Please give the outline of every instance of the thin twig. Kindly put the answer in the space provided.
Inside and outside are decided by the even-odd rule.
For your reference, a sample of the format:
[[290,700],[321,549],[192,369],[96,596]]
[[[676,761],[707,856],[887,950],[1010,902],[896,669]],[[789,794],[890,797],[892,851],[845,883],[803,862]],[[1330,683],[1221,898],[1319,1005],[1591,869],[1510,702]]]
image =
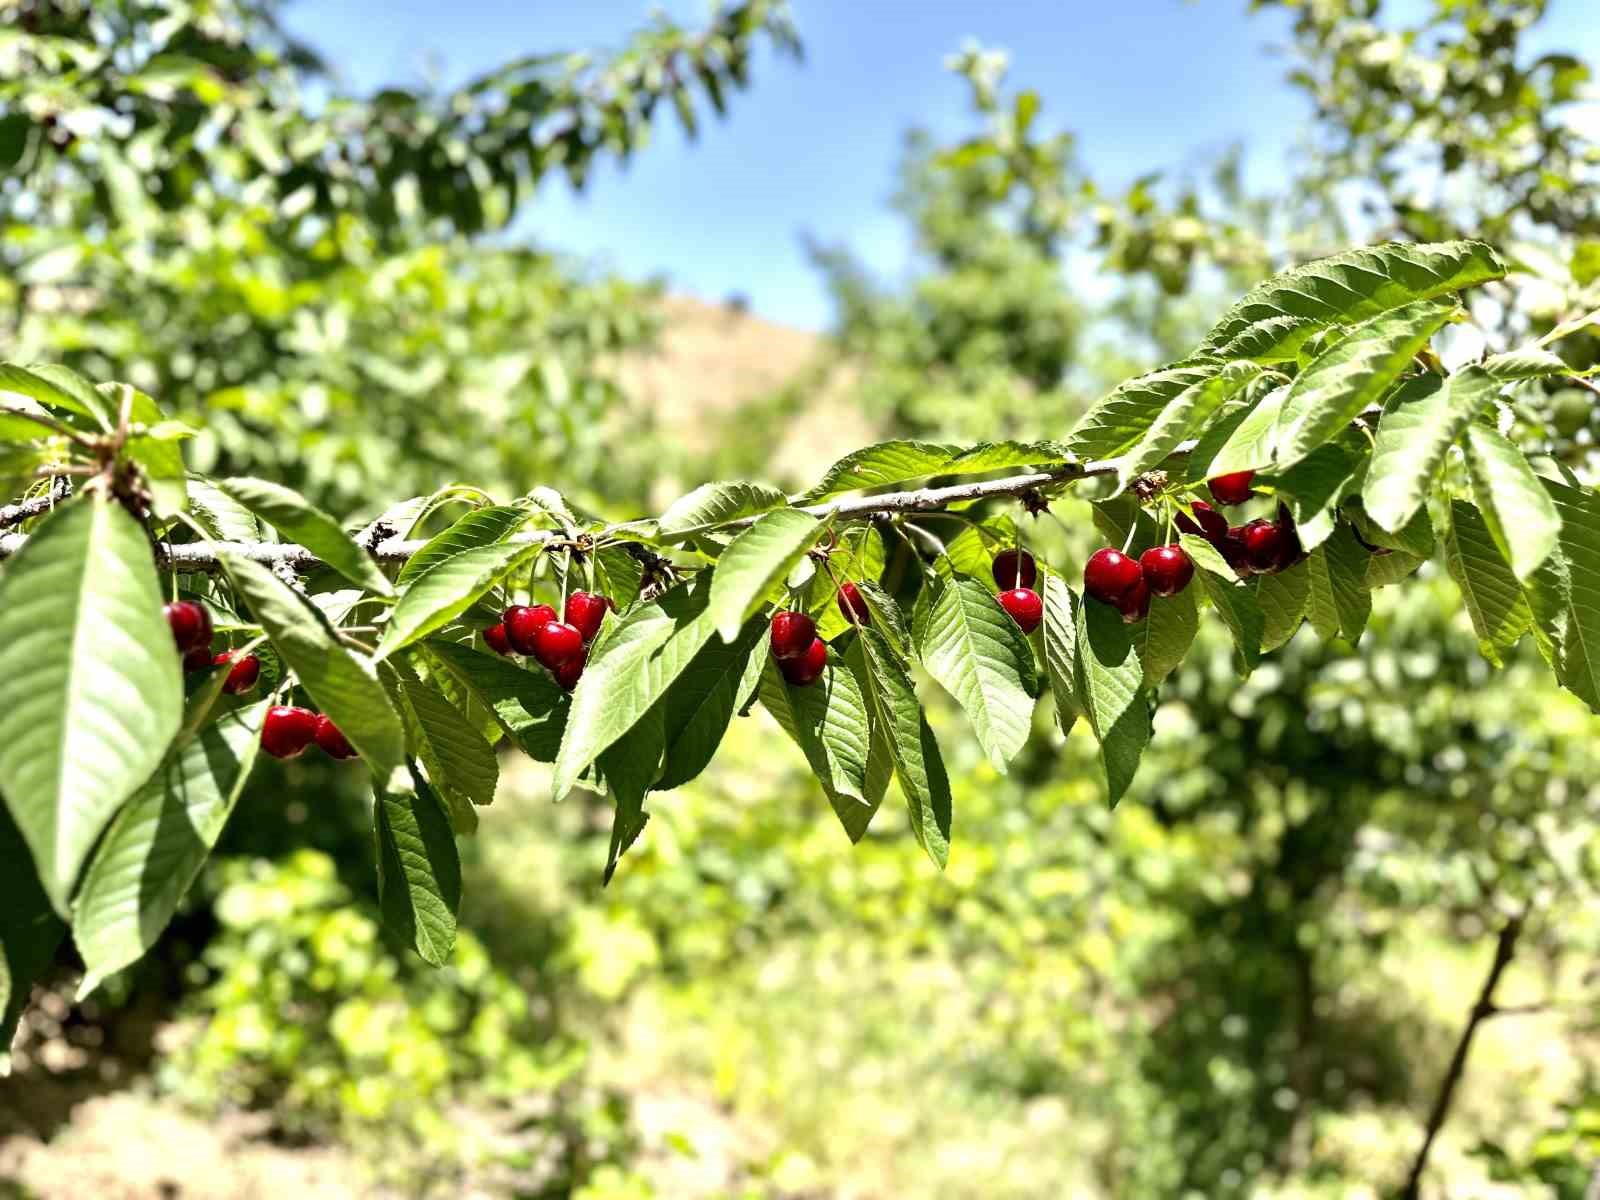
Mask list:
[[1418,1200],[1421,1181],[1434,1143],[1449,1114],[1455,1092],[1463,1074],[1472,1042],[1480,1024],[1498,1011],[1493,1003],[1493,995],[1502,975],[1512,960],[1525,918],[1524,912],[1509,918],[1499,933],[1491,966],[1458,1041],[1428,1119],[1424,1139],[1413,1162],[1406,1184],[1400,1193],[1400,1200]]
[[0,528],[10,527],[47,512],[55,505],[71,494],[71,486],[64,477],[53,478],[50,486],[44,494],[12,505],[0,506]]

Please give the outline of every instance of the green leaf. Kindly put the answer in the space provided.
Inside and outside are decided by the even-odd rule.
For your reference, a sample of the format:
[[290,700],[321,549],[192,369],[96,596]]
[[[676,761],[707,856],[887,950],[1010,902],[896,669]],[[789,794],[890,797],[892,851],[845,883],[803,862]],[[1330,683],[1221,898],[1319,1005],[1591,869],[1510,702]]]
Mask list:
[[851,842],[858,842],[865,833],[883,793],[874,796],[868,785],[868,765],[871,752],[871,719],[858,677],[844,665],[835,662],[816,682],[808,686],[794,686],[785,681],[775,659],[766,654],[760,684],[761,702],[801,749]]
[[530,518],[525,510],[511,506],[489,506],[469,511],[432,538],[403,565],[397,576],[397,583],[404,589],[430,568],[447,559],[471,549],[503,542]]
[[1525,347],[1488,357],[1475,367],[1466,369],[1478,372],[1498,382],[1505,382],[1573,375],[1575,370],[1555,353],[1537,346]]
[[796,509],[780,509],[766,514],[738,535],[726,548],[715,566],[709,592],[709,611],[718,633],[725,642],[736,639],[747,618],[763,605],[769,592],[781,582],[828,528],[827,523]]
[[924,624],[915,631],[918,653],[930,675],[953,696],[969,717],[979,742],[996,770],[1002,773],[1029,737],[1036,685],[1034,656],[1023,632],[997,602],[989,587],[965,575],[942,581],[932,596]]
[[431,638],[420,647],[430,660],[489,711],[508,737],[536,762],[554,762],[564,735],[570,703],[568,696],[546,671],[523,668],[501,656],[474,650],[470,646]]
[[1055,571],[1046,570],[1042,577],[1044,614],[1041,629],[1046,672],[1055,704],[1057,721],[1062,733],[1066,735],[1082,712],[1079,706],[1076,673],[1078,597]]
[[1476,422],[1468,427],[1465,447],[1468,472],[1477,504],[1495,541],[1519,580],[1529,579],[1557,546],[1561,521],[1551,497],[1519,449],[1493,428]]
[[638,597],[643,580],[643,565],[622,546],[608,545],[595,550],[591,560],[593,590],[609,597],[622,609],[631,606]]
[[347,535],[336,520],[290,489],[269,481],[242,477],[217,481],[217,487],[293,542],[304,546],[345,579],[378,595],[387,596],[393,594],[393,587],[370,556]]
[[[1230,571],[1227,575],[1204,569],[1196,572],[1196,578],[1208,600],[1227,626],[1235,646],[1237,667],[1241,675],[1248,675],[1259,663],[1265,628],[1265,617],[1253,589],[1246,582],[1234,580]],[[1186,543],[1192,535],[1183,535]]]
[[1533,615],[1519,585],[1495,542],[1481,513],[1466,501],[1453,500],[1450,507],[1451,522],[1443,537],[1444,559],[1448,571],[1457,584],[1484,657],[1496,666],[1502,666],[1504,653],[1510,650],[1530,627]]
[[443,801],[456,831],[470,833],[477,827],[474,806],[487,806],[493,802],[498,781],[498,759],[484,736],[438,690],[407,672],[400,675],[395,691],[399,711],[408,734],[408,745],[422,764],[439,799]]
[[1184,533],[1179,536],[1179,545],[1193,562],[1200,573],[1209,573],[1217,576],[1227,583],[1233,583],[1237,578],[1237,574],[1218,551],[1204,538],[1196,535]]
[[936,474],[971,474],[1032,466],[1047,467],[1071,462],[1067,448],[1052,442],[1024,443],[1011,442],[985,443],[970,448],[905,440],[883,442],[857,450],[831,466],[817,485],[794,501],[798,504],[814,504],[851,491],[915,481]]
[[1352,330],[1348,336],[1311,363],[1290,386],[1279,413],[1273,436],[1274,458],[1280,468],[1289,467],[1341,433],[1370,406],[1376,404],[1414,360],[1416,355],[1457,310],[1454,304],[1422,301],[1402,306]]
[[103,432],[114,429],[116,414],[110,411],[108,401],[86,380],[66,367],[50,364],[22,364],[0,363],[0,392],[8,392],[23,396],[46,407],[64,411],[83,418]]
[[[1561,598],[1565,603],[1565,612],[1561,615],[1556,670],[1560,683],[1600,714],[1600,500],[1591,491],[1545,481],[1561,521],[1560,551],[1567,570]],[[1542,613],[1542,605],[1534,611]]]
[[884,732],[894,767],[894,774],[905,798],[913,835],[935,864],[942,868],[948,863],[954,805],[939,745],[918,701],[907,663],[893,649],[877,629],[867,628],[858,635],[865,662],[865,693],[872,708],[875,728]]
[[711,638],[715,625],[707,603],[710,590],[698,577],[677,586],[654,602],[637,607],[624,616],[608,639],[594,651],[572,696],[566,730],[556,760],[553,786],[556,799],[563,797],[601,753],[630,729],[662,696]]
[[789,505],[784,492],[768,485],[741,481],[704,484],[674,502],[658,520],[657,525],[660,535],[670,538],[704,532],[733,520],[759,514]]
[[615,801],[613,828],[602,883],[607,886],[613,876],[621,857],[635,842],[647,823],[649,814],[643,809],[643,799],[657,780],[664,750],[665,736],[662,704],[658,703],[621,738],[601,754],[598,763]]
[[[1244,470],[1257,470],[1270,465],[1272,458],[1272,438],[1289,391],[1288,387],[1280,387],[1265,395],[1234,428],[1227,440],[1211,457],[1203,473],[1197,476],[1191,469],[1190,480],[1207,479]],[[1197,462],[1203,457],[1198,446],[1193,457]]]
[[[1226,401],[1200,429],[1182,471],[1174,473],[1185,483],[1198,483],[1223,472],[1213,472],[1212,466],[1223,448],[1233,437],[1240,426],[1276,392],[1275,404],[1281,401],[1283,376],[1274,371],[1257,376],[1238,394]],[[1268,431],[1276,418],[1275,409],[1260,420]]]
[[1446,380],[1430,375],[1406,382],[1391,395],[1378,425],[1372,458],[1362,489],[1363,505],[1368,516],[1380,527],[1394,533],[1406,525],[1421,508],[1447,452],[1471,422],[1491,404],[1501,385],[1481,368],[1469,367]]
[[665,791],[682,786],[698,776],[711,761],[735,713],[739,712],[749,701],[759,683],[766,651],[767,621],[753,617],[733,643],[711,640],[701,649],[661,701],[665,747],[664,765],[654,788]]
[[1135,640],[1144,671],[1145,684],[1154,689],[1183,661],[1198,631],[1199,621],[1194,588],[1187,588],[1173,597],[1152,597],[1149,615],[1135,630]]
[[1131,783],[1151,734],[1149,697],[1144,685],[1144,670],[1133,643],[1130,630],[1114,607],[1087,599],[1077,606],[1076,689],[1079,707],[1098,743],[1099,755],[1106,779],[1110,806],[1115,807]]
[[904,614],[898,603],[878,584],[869,580],[859,580],[857,584],[858,591],[867,604],[872,623],[887,640],[897,654],[909,655],[912,647],[911,631]]
[[260,540],[261,530],[256,518],[248,509],[215,486],[211,481],[196,475],[188,477],[187,486],[190,512],[213,540],[246,543]]
[[161,767],[117,814],[91,861],[74,904],[73,937],[87,969],[77,996],[87,996],[108,976],[138,960],[154,945],[211,853],[244,788],[258,752],[260,731],[268,700],[226,714],[183,745],[174,747]]
[[1326,640],[1341,637],[1353,645],[1358,642],[1370,615],[1371,597],[1363,586],[1370,553],[1359,544],[1350,526],[1341,524],[1324,544],[1311,552],[1307,561],[1309,584],[1308,615],[1319,636]]
[[1079,457],[1095,459],[1107,458],[1123,453],[1144,438],[1158,417],[1187,391],[1210,380],[1223,370],[1222,362],[1206,360],[1175,364],[1123,382],[1090,408],[1074,427],[1067,439],[1067,449]]
[[1261,647],[1264,652],[1275,650],[1288,642],[1299,628],[1308,610],[1310,595],[1310,578],[1308,561],[1303,561],[1280,572],[1255,578],[1256,599],[1264,620]]
[[390,786],[376,789],[374,811],[376,837],[379,902],[385,928],[432,966],[442,966],[448,961],[454,945],[461,892],[460,866],[455,841],[444,811],[429,786],[415,775],[395,777]]
[[1183,441],[1195,435],[1218,410],[1261,374],[1261,366],[1246,362],[1231,362],[1218,373],[1203,378],[1185,388],[1163,408],[1134,447],[1123,456],[1118,466],[1118,491],[1124,489],[1137,477],[1161,465]]
[[1300,345],[1323,328],[1335,325],[1354,325],[1411,302],[1426,300],[1505,276],[1505,267],[1493,249],[1481,242],[1459,241],[1429,244],[1393,243],[1353,250],[1300,265],[1272,277],[1249,292],[1223,315],[1198,348],[1196,354],[1270,362],[1293,360]]
[[267,635],[288,669],[292,670],[317,708],[336,723],[382,786],[405,768],[405,744],[403,726],[380,682],[373,662],[344,646],[322,614],[260,564],[224,548],[218,555],[231,582]]
[[56,914],[39,881],[29,850],[4,805],[0,805],[0,860],[9,865],[0,880],[0,988],[0,1074],[10,1073],[10,1047],[33,985],[50,966],[66,932],[66,925]]
[[1363,589],[1369,592],[1401,582],[1415,573],[1426,559],[1399,550],[1386,554],[1371,554],[1363,579]]
[[155,770],[182,721],[182,687],[178,656],[162,613],[162,596],[145,531],[119,504],[97,493],[62,505],[42,521],[0,573],[0,790],[34,856],[40,879],[58,912],[65,913],[75,880],[96,839],[126,798]]
[[1309,550],[1323,543],[1333,531],[1339,508],[1346,496],[1358,488],[1369,463],[1364,442],[1355,434],[1347,432],[1342,441],[1325,444],[1285,471],[1264,475],[1262,481],[1271,485],[1288,504],[1304,549]]
[[439,561],[412,580],[395,605],[376,653],[380,660],[457,620],[510,574],[526,565],[541,551],[541,544],[498,542],[469,549]]

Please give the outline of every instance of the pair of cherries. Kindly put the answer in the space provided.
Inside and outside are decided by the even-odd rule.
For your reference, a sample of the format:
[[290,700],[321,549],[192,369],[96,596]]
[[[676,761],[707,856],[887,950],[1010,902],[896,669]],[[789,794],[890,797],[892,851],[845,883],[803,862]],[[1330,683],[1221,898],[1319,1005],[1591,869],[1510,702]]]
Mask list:
[[229,694],[240,695],[253,689],[259,677],[261,661],[254,655],[236,656],[231,652],[212,653],[212,643],[214,634],[212,618],[204,606],[194,601],[174,601],[164,605],[163,613],[182,657],[184,672],[190,673],[216,666],[232,664],[222,689]]
[[[1203,501],[1193,503],[1194,516],[1179,515],[1175,524],[1185,532],[1204,537],[1223,557],[1239,576],[1275,573],[1295,564],[1305,556],[1291,515],[1285,505],[1279,503],[1277,520],[1255,519],[1241,526],[1231,526],[1222,514]],[[1214,499],[1225,505],[1241,503],[1252,496],[1253,471],[1246,471],[1218,477],[1207,484]]]
[[[784,677],[791,685],[804,687],[812,684],[822,675],[828,660],[828,645],[817,635],[815,621],[806,613],[795,610],[780,610],[774,614],[770,627],[770,641],[771,651]],[[854,625],[863,626],[871,623],[870,608],[854,582],[847,581],[840,585],[837,600],[841,613]]]
[[261,746],[269,754],[281,760],[296,757],[314,743],[331,758],[344,760],[356,757],[357,753],[335,723],[325,715],[300,707],[283,705],[267,709],[261,733]]
[[563,690],[572,691],[586,666],[588,646],[600,630],[606,611],[615,609],[614,601],[603,594],[575,591],[566,600],[563,621],[551,605],[511,605],[504,612],[500,623],[485,630],[483,636],[489,646],[502,655],[519,654],[533,658],[551,672]]
[[1149,548],[1136,560],[1112,547],[1105,547],[1095,552],[1084,566],[1084,590],[1088,596],[1118,609],[1125,623],[1133,624],[1145,619],[1149,613],[1152,597],[1168,597],[1177,595],[1187,587],[1193,578],[1194,563],[1179,545],[1173,544]]
[[992,576],[999,589],[995,598],[1003,610],[1012,618],[1025,634],[1031,634],[1042,622],[1043,610],[1042,599],[1034,589],[1037,579],[1037,567],[1034,558],[1025,550],[1016,548],[1000,552],[991,563]]

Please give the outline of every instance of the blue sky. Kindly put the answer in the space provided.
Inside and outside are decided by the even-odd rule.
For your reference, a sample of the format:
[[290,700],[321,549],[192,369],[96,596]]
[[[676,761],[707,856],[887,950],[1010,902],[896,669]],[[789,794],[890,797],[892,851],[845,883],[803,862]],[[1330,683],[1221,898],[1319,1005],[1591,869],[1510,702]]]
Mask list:
[[[628,167],[600,169],[580,196],[561,181],[548,181],[520,224],[543,244],[636,276],[664,274],[674,289],[714,300],[742,293],[758,313],[788,324],[821,329],[830,318],[826,295],[801,246],[801,233],[849,247],[883,272],[903,269],[909,252],[906,229],[888,206],[904,130],[915,124],[956,136],[972,130],[963,83],[943,68],[943,59],[969,38],[1011,51],[1011,82],[1040,91],[1047,123],[1074,129],[1085,164],[1097,179],[1114,186],[1152,169],[1197,167],[1215,150],[1243,141],[1251,179],[1265,179],[1283,160],[1309,113],[1305,101],[1284,83],[1285,61],[1267,51],[1286,40],[1287,20],[1275,10],[1249,15],[1244,0],[1120,0],[793,0],[807,55],[802,64],[764,54],[754,66],[754,88],[733,98],[727,120],[703,124],[699,142],[689,143],[670,119]],[[320,48],[351,86],[364,90],[392,81],[414,82],[433,72],[451,82],[528,51],[615,46],[659,8],[696,24],[706,12],[704,4],[631,0],[450,0],[297,0],[288,7],[288,24]],[[1579,12],[1598,0],[1553,0],[1545,39],[1571,47],[1600,45],[1600,33]]]

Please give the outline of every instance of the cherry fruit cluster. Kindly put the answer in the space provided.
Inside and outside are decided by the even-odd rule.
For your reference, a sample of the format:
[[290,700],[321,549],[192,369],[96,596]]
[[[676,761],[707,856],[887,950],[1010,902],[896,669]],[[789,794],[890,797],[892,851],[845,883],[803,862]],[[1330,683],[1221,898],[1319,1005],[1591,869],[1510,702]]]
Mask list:
[[501,622],[484,630],[483,636],[486,643],[499,654],[531,657],[550,672],[564,690],[571,691],[576,685],[587,663],[588,648],[599,631],[607,611],[614,611],[616,606],[610,597],[597,593],[575,591],[566,599],[563,619],[551,605],[511,605],[503,611]]
[[261,663],[256,655],[238,655],[229,651],[213,653],[214,626],[210,614],[202,604],[194,601],[180,600],[165,604],[163,613],[172,632],[186,673],[227,665],[230,669],[222,689],[229,694],[241,695],[253,689],[258,681]]
[[314,744],[331,758],[345,760],[356,757],[357,753],[335,723],[325,715],[301,707],[284,705],[269,708],[264,719],[261,736],[261,747],[273,757],[284,759],[296,757]]

